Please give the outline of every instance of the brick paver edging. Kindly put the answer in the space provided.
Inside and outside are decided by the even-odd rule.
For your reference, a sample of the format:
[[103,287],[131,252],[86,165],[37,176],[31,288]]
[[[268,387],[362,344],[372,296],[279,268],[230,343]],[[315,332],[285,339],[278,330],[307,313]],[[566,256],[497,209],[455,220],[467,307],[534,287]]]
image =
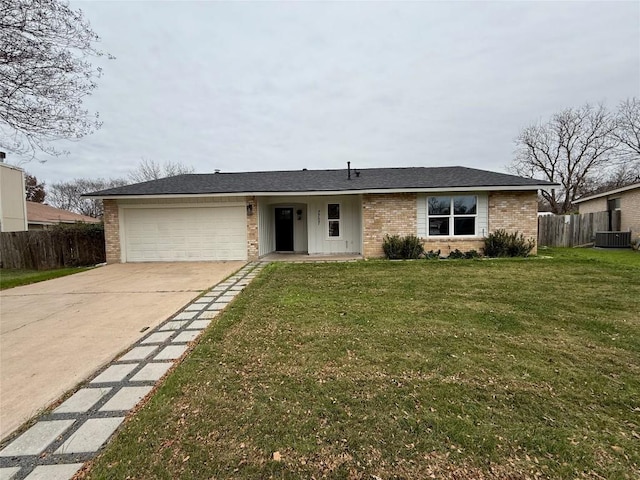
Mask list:
[[85,462],[93,458],[119,428],[129,412],[152,391],[157,382],[184,356],[193,341],[200,336],[214,318],[244,289],[266,264],[254,262],[248,264],[226,280],[220,283],[185,307],[181,312],[166,320],[139,340],[124,354],[114,360],[71,396],[54,409],[38,418],[35,424],[7,444],[0,452],[0,480],[69,480],[80,470]]

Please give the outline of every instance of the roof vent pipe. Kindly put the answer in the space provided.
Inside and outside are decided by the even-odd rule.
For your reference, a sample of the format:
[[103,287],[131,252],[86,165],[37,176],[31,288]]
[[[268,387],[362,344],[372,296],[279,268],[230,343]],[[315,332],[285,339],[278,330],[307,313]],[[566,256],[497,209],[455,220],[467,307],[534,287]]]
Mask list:
[[348,180],[351,180],[351,174],[350,161],[347,162],[348,170]]

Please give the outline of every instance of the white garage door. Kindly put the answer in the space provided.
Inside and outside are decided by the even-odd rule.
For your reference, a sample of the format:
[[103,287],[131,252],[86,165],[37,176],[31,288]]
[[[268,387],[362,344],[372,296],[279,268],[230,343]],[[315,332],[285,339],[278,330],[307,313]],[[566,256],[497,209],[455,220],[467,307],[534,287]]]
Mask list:
[[247,239],[245,206],[220,206],[222,207],[154,208],[128,208],[124,210],[124,236],[125,262],[161,261],[243,260],[247,258]]

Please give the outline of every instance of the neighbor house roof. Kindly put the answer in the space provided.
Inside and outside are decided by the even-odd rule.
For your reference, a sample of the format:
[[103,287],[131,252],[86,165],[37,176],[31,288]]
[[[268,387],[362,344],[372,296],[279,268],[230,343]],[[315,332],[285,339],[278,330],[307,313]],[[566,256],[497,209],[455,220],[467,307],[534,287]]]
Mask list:
[[50,225],[62,223],[73,223],[77,222],[94,223],[99,223],[101,220],[88,216],[82,215],[53,207],[45,204],[27,201],[27,220],[29,224],[35,224]]
[[199,174],[187,174],[94,192],[85,196],[105,198],[112,197],[175,195],[291,194],[346,193],[389,193],[393,191],[414,191],[499,189],[536,190],[555,186],[550,182],[464,167],[410,167],[408,168],[387,168],[353,169],[349,180],[347,169],[333,170],[310,170]]
[[621,193],[631,190],[638,189],[640,188],[640,183],[634,184],[603,192],[597,194],[584,197],[574,201],[573,203],[575,204],[604,197]]

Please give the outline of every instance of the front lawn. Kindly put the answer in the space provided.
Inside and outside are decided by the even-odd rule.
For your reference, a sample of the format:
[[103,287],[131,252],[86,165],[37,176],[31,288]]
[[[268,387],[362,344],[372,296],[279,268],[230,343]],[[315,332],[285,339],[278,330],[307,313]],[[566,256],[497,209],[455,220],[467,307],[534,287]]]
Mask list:
[[640,478],[640,254],[546,249],[539,254],[555,258],[395,262],[375,261],[340,264],[271,264],[205,334],[197,347],[114,439],[87,474],[89,478],[173,479],[336,478],[354,479],[397,478],[503,479],[536,478]]
[[74,268],[65,268],[49,270],[6,269],[0,269],[0,290],[6,289],[38,282],[73,274],[76,273],[87,270],[87,267],[78,267]]

